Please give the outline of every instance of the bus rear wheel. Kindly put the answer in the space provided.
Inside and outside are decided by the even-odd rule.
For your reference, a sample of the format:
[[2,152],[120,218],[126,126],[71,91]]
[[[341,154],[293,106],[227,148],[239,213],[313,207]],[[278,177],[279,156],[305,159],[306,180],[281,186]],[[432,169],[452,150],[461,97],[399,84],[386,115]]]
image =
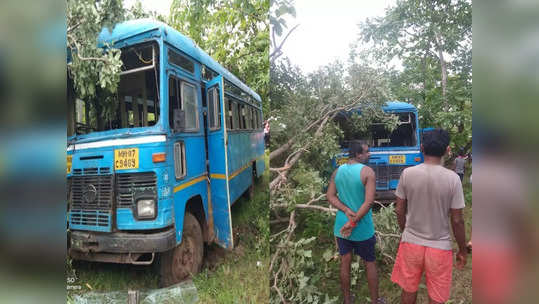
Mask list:
[[182,242],[174,248],[161,254],[160,261],[161,286],[169,286],[183,281],[200,271],[203,259],[203,237],[202,230],[198,221],[195,216],[190,213],[186,212],[184,218]]

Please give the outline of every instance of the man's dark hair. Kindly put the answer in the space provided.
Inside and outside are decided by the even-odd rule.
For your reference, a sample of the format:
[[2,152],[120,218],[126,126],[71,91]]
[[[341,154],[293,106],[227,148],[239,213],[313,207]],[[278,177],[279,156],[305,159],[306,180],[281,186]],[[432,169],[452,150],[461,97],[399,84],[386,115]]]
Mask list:
[[349,154],[351,158],[355,158],[357,154],[362,154],[363,152],[363,146],[368,144],[358,140],[354,140],[349,142]]
[[423,147],[423,151],[425,155],[440,157],[444,155],[448,146],[450,141],[450,137],[447,131],[440,129],[434,129],[436,130],[427,131],[423,133],[422,142]]

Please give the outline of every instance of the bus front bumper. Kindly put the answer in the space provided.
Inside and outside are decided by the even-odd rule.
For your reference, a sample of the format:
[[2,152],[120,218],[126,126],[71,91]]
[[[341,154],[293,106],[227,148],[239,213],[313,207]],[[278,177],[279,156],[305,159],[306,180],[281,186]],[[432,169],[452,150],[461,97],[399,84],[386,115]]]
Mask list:
[[383,190],[381,191],[376,191],[375,196],[375,200],[387,201],[396,199],[395,190]]
[[149,234],[145,233],[127,233],[123,232],[107,233],[100,233],[85,231],[70,231],[68,236],[70,245],[68,253],[73,259],[102,262],[138,264],[137,260],[145,254],[151,254],[153,260],[154,253],[163,252],[171,249],[176,246],[176,242],[175,229],[172,227],[167,230]]

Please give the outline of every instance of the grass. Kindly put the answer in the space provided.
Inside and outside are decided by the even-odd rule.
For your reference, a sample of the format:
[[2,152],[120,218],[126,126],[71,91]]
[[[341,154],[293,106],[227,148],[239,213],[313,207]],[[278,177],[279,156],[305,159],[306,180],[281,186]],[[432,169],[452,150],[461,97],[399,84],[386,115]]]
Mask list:
[[[268,188],[269,170],[266,170],[261,180],[257,182],[254,197],[250,202],[243,198],[232,206],[235,249],[221,256],[219,265],[215,267],[209,267],[194,277],[194,282],[197,287],[200,303],[267,303],[269,299],[269,276],[268,272],[269,262],[269,192]],[[266,168],[268,168],[268,156],[266,152]]]
[[138,266],[123,264],[94,263],[81,261],[74,261],[73,264],[77,279],[72,285],[80,285],[82,292],[91,291],[102,292],[126,290],[130,289],[137,290],[145,290],[158,288],[159,279],[155,270],[150,266]]
[[[339,258],[331,260],[329,263],[323,260],[322,255],[327,248],[333,248],[336,250],[334,241],[332,237],[322,236],[317,241],[315,248],[313,248],[313,257],[315,264],[322,265],[329,268],[329,276],[321,280],[317,284],[321,292],[326,293],[331,297],[339,297],[337,303],[342,302],[339,273],[340,262]],[[472,303],[472,258],[469,254],[467,266],[462,270],[453,269],[453,277],[450,300],[446,304],[461,304]],[[386,264],[380,259],[377,251],[377,263],[379,275],[379,287],[380,295],[386,298],[388,303],[400,303],[401,290],[399,286],[390,281],[393,264]],[[465,196],[466,204],[464,211],[464,216],[467,240],[471,238],[472,218],[471,187],[468,174],[463,186]],[[368,303],[369,294],[366,276],[362,263],[360,263],[360,275],[358,284],[352,287],[352,293],[356,295],[356,303]],[[425,282],[423,277],[418,293],[417,303],[428,303],[428,297]],[[458,248],[454,241],[454,250]],[[373,219],[376,220],[376,214]]]
[[[269,301],[269,279],[268,275],[269,255],[269,196],[268,183],[269,177],[268,162],[269,156],[266,152],[266,172],[255,184],[255,195],[250,201],[243,197],[232,206],[235,248],[231,251],[227,251],[215,245],[206,246],[205,263],[201,272],[193,277],[193,281],[197,289],[200,303],[264,303]],[[79,261],[73,261],[71,267],[75,275],[71,274],[66,275],[68,279],[75,279],[67,284],[81,287],[77,290],[68,290],[68,301],[74,294],[92,291],[100,292],[125,291],[129,289],[144,290],[159,288],[159,278],[156,269],[152,266],[141,266],[117,264],[95,263]]]

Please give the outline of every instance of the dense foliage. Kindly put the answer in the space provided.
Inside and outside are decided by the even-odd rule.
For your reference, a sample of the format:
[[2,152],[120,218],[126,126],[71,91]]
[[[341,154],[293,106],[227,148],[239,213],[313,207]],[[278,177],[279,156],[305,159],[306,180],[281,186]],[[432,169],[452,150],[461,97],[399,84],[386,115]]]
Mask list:
[[[122,51],[108,44],[104,45],[98,45],[98,36],[104,28],[111,31],[114,25],[125,20],[152,17],[161,20],[165,19],[154,12],[145,12],[139,0],[129,9],[124,9],[122,0],[100,0],[96,1],[84,0],[67,0],[67,37],[66,44],[68,61],[67,70],[68,76],[72,81],[73,89],[75,96],[69,96],[68,100],[72,101],[76,98],[90,101],[99,105],[101,117],[105,117],[115,111],[115,104],[112,97],[116,92],[119,84],[122,62],[120,58]],[[69,129],[74,123],[68,123]],[[70,129],[67,134],[72,134]]]
[[[330,247],[324,251],[313,253],[317,243],[333,239],[331,232],[335,209],[329,208],[323,194],[332,170],[329,162],[340,150],[339,141],[343,133],[332,120],[337,113],[357,107],[372,106],[372,109],[381,109],[381,105],[389,96],[389,84],[383,71],[357,64],[345,68],[342,64],[337,62],[323,67],[311,74],[305,75],[287,60],[281,60],[272,70],[271,92],[272,112],[272,122],[271,163],[272,179],[270,183],[272,218],[272,235],[271,239],[272,257],[270,265],[272,291],[271,296],[272,302],[315,303],[333,301],[319,290],[319,285],[331,270],[327,267],[321,268],[313,259],[333,259],[335,250]],[[381,110],[365,112],[362,118],[366,121],[379,117]],[[397,226],[388,226],[391,234]]]
[[269,112],[268,94],[269,82],[269,26],[268,22],[269,0],[227,0],[223,1],[201,0],[174,0],[172,3],[169,24],[195,41],[199,47],[205,51],[250,87],[261,96],[265,113]]
[[83,99],[95,97],[98,88],[112,93],[116,91],[119,80],[119,74],[121,66],[120,50],[109,48],[105,51],[97,45],[97,37],[103,28],[109,27],[125,19],[126,12],[123,8],[121,0],[102,0],[98,1],[80,0],[67,0],[67,32],[68,68],[69,76],[73,79],[75,91],[79,98]]
[[[332,232],[335,210],[325,200],[325,192],[332,169],[330,161],[339,150],[339,140],[344,134],[332,120],[336,113],[358,106],[379,109],[383,101],[394,100],[409,102],[418,107],[421,127],[441,127],[451,131],[453,148],[462,148],[468,151],[471,147],[471,8],[469,1],[449,1],[397,1],[396,5],[387,9],[384,16],[369,20],[360,26],[359,37],[348,64],[337,62],[326,65],[307,75],[285,58],[276,59],[271,65],[271,163],[272,179],[270,183],[271,233],[272,255],[270,265],[271,303],[310,303],[337,302],[326,279],[333,277],[335,263],[338,258]],[[375,212],[374,219],[377,233],[379,262],[386,271],[394,259],[400,236],[392,205]],[[357,125],[365,127],[374,118],[383,116],[380,111],[365,111]],[[354,262],[352,283],[358,283],[359,263]],[[284,37],[278,36],[271,44],[278,47]],[[390,64],[396,60],[401,67],[394,67]]]
[[447,129],[452,137],[452,146],[458,150],[462,149],[469,153],[471,146],[472,84],[472,7],[470,0],[441,0],[431,1],[424,0],[420,1],[398,1],[396,6],[389,8],[384,16],[370,19],[361,25],[358,45],[373,44],[371,48],[361,54],[367,55],[379,65],[390,66],[386,64],[397,58],[402,64],[402,70],[393,69],[391,73],[391,91],[395,99],[412,103],[418,107],[421,127],[441,127]]

